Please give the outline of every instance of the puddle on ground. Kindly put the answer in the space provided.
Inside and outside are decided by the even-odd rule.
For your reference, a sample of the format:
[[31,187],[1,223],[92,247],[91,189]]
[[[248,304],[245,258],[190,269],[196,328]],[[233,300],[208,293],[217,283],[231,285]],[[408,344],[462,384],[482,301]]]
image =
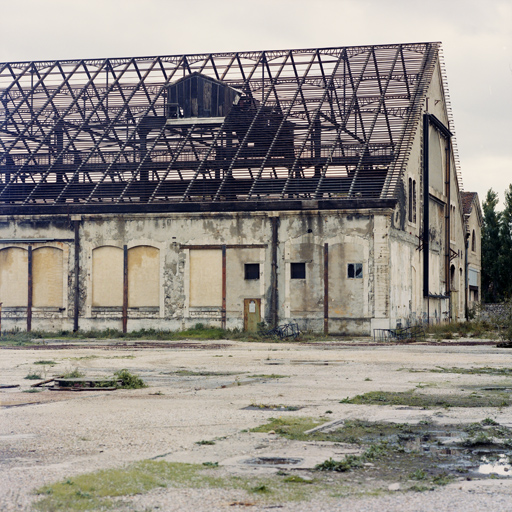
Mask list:
[[485,475],[496,474],[502,476],[508,477],[512,476],[511,472],[512,470],[511,464],[508,456],[504,454],[499,454],[498,460],[489,460],[487,456],[482,457],[482,463],[477,470],[478,473]]
[[364,447],[373,446],[382,446],[387,450],[397,466],[402,468],[406,475],[414,472],[418,467],[427,473],[441,473],[457,477],[465,474],[468,478],[490,476],[505,478],[512,478],[512,429],[501,425],[488,418],[480,423],[451,425],[411,424],[373,423],[360,420],[345,420],[343,427],[336,430],[318,430],[314,433],[321,439],[343,443],[355,442]]

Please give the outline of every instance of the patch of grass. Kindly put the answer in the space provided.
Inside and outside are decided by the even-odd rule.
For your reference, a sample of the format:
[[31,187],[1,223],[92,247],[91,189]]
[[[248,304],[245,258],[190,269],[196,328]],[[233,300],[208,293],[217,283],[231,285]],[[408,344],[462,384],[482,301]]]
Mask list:
[[40,389],[32,388],[30,389],[25,390],[22,392],[27,393],[37,393],[43,391]]
[[57,364],[55,361],[49,360],[40,360],[35,362],[34,363],[34,364],[39,365],[44,365],[53,366]]
[[315,467],[316,470],[327,471],[346,472],[361,468],[365,462],[373,461],[387,455],[390,450],[387,442],[381,442],[383,443],[372,444],[360,455],[346,455],[344,459],[336,461],[331,458],[316,466]]
[[302,441],[311,439],[310,435],[305,434],[305,432],[320,425],[326,421],[307,417],[292,417],[290,418],[270,418],[269,422],[265,424],[250,430],[252,432],[265,432],[267,433],[272,431],[289,439]]
[[123,369],[115,372],[115,380],[121,382],[117,386],[124,389],[138,389],[147,387],[147,384],[138,376],[131,373],[127,369]]
[[362,467],[363,460],[361,456],[347,455],[345,458],[339,461],[336,461],[330,458],[322,463],[315,466],[315,469],[321,471],[327,471],[346,472],[358,468]]
[[[218,463],[214,462],[195,464],[172,463],[164,461],[144,461],[135,464],[131,464],[119,469],[110,469],[82,475],[67,479],[61,482],[39,488],[36,492],[41,498],[34,503],[34,509],[40,512],[67,512],[117,509],[119,497],[141,494],[159,487],[190,488],[218,488],[242,490],[258,496],[258,503],[278,503],[308,499],[327,488],[327,484],[315,481],[309,482],[299,477],[294,477],[288,480],[274,477],[232,476],[221,477],[216,476]],[[340,486],[335,482],[328,482],[329,489],[335,490]],[[311,485],[296,485],[301,483],[311,483]]]
[[494,327],[489,322],[477,319],[472,321],[442,323],[434,325],[430,325],[427,330],[427,334],[437,339],[453,339],[458,337],[475,338],[482,338],[484,337],[492,339],[496,338],[496,332]]
[[438,373],[450,373],[461,374],[484,375],[508,376],[508,377],[512,376],[512,368],[498,368],[488,367],[466,368],[460,368],[456,367],[448,368],[442,367],[438,367],[430,370],[424,370],[429,372]]
[[216,444],[215,441],[211,440],[203,440],[195,442],[195,444],[200,445],[214,445]]
[[493,393],[462,395],[424,394],[416,393],[413,389],[412,391],[398,392],[374,391],[341,400],[340,403],[365,405],[379,405],[406,406],[426,408],[442,407],[446,408],[453,407],[504,407],[510,405],[511,401],[507,393]]
[[415,471],[410,474],[409,475],[409,479],[414,480],[425,480],[427,477],[427,473],[421,469],[416,469]]
[[42,379],[42,375],[41,373],[33,372],[29,372],[24,378],[24,379],[31,380],[40,380]]
[[69,370],[60,375],[61,378],[81,378],[85,376],[85,373],[80,371],[78,368],[73,368],[75,369]]
[[45,486],[37,490],[35,493],[44,497],[34,505],[37,510],[48,512],[59,511],[99,510],[103,508],[110,508],[114,503],[113,498],[121,496],[131,496],[145,492],[158,487],[165,487],[171,483],[177,485],[184,484],[197,478],[198,470],[201,466],[186,464],[174,464],[161,461],[145,461],[119,469],[104,470],[74,477],[63,482]]
[[301,477],[297,475],[292,475],[284,477],[284,481],[288,483],[307,484],[313,484],[313,480],[309,480]]

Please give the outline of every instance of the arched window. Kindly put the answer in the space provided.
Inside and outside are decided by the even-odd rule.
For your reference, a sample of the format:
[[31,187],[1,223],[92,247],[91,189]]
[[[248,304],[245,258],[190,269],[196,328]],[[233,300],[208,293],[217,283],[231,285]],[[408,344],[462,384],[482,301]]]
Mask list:
[[41,247],[33,250],[32,272],[33,274],[33,306],[38,307],[63,307],[63,250],[53,247]]
[[476,239],[475,232],[473,229],[472,233],[471,248],[472,252],[476,252]]
[[8,307],[27,307],[28,301],[28,251],[24,249],[15,247],[11,247],[0,250],[0,302],[3,302],[3,306]]
[[158,307],[160,303],[159,290],[160,290],[159,277],[159,249],[151,246],[136,246],[128,250],[128,307]]
[[92,305],[99,307],[121,307],[123,304],[123,249],[112,246],[104,246],[96,248],[92,252]]

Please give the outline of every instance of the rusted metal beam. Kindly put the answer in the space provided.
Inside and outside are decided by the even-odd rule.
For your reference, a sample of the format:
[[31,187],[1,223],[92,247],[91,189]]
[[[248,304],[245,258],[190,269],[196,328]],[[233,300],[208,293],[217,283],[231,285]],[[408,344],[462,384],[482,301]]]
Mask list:
[[221,245],[211,244],[213,245],[206,244],[201,245],[179,245],[180,249],[198,250],[202,250],[221,249],[224,247],[227,249],[250,249],[267,248],[268,244],[231,244]]
[[[410,151],[408,144],[401,145],[402,138],[409,139],[420,119],[416,106],[422,102],[430,74],[425,72],[438,57],[440,42],[248,52],[234,52],[114,59],[92,59],[0,64],[5,84],[0,96],[0,205],[20,214],[29,214],[35,206],[75,213],[86,204],[111,209],[116,201],[133,213],[142,205],[171,206],[187,202],[224,206],[254,198],[284,203],[290,199],[334,197],[347,199],[347,191],[358,197],[395,199],[395,183]],[[180,97],[171,120],[169,93],[179,76],[182,81],[193,80],[199,85],[185,97]],[[210,93],[212,82],[224,94]],[[384,175],[376,181],[372,173],[377,169]],[[180,114],[180,108],[188,108],[188,115]],[[357,76],[364,77],[358,88]]]

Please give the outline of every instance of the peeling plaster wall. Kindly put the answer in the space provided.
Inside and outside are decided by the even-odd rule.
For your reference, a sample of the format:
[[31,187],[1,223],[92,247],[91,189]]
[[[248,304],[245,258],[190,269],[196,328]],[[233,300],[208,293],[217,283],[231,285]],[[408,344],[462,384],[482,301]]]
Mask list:
[[[218,214],[90,215],[74,218],[79,223],[79,328],[85,329],[121,328],[123,267],[123,246],[128,248],[128,331],[142,328],[179,329],[201,322],[216,325],[221,324],[222,279],[221,246],[226,244],[226,327],[243,327],[243,299],[260,299],[263,319],[270,320],[271,268],[271,217],[279,216],[277,259],[278,315],[281,323],[295,321],[304,329],[322,330],[324,323],[324,245],[328,244],[329,272],[329,328],[331,332],[370,334],[373,316],[389,323],[389,245],[390,211],[379,215],[367,210],[351,211],[312,211]],[[41,216],[30,219],[8,218],[0,219],[0,238],[21,240],[14,246],[26,252],[29,245],[33,247],[59,247],[62,255],[62,278],[54,278],[55,268],[43,278],[54,287],[62,286],[62,308],[33,308],[32,329],[72,329],[75,287],[73,223],[67,218]],[[4,309],[4,328],[26,327],[26,302],[17,307]],[[290,264],[303,261],[306,266],[306,280],[290,280]],[[12,285],[2,273],[8,266],[0,261],[0,291],[14,298]],[[245,263],[259,264],[259,279],[244,279]],[[361,278],[349,278],[347,271],[349,263],[362,265]],[[65,241],[29,242],[35,238],[60,239]],[[26,276],[21,268],[15,280],[25,282]],[[38,299],[43,304],[46,299],[38,290]]]
[[[392,255],[390,269],[390,321],[392,327],[399,323],[406,325],[421,321],[437,322],[450,319],[463,320],[465,305],[464,289],[465,277],[464,259],[465,247],[465,230],[453,152],[450,156],[450,197],[449,201],[451,218],[450,226],[450,267],[454,265],[455,275],[454,284],[446,283],[446,205],[448,201],[445,191],[446,167],[446,142],[432,126],[429,130],[429,248],[429,291],[431,295],[444,296],[448,298],[433,298],[427,299],[423,297],[423,261],[424,255],[421,240],[423,232],[423,133],[422,122],[417,127],[399,193],[390,231]],[[426,97],[423,111],[434,115],[447,127],[449,127],[440,67],[437,63]]]

